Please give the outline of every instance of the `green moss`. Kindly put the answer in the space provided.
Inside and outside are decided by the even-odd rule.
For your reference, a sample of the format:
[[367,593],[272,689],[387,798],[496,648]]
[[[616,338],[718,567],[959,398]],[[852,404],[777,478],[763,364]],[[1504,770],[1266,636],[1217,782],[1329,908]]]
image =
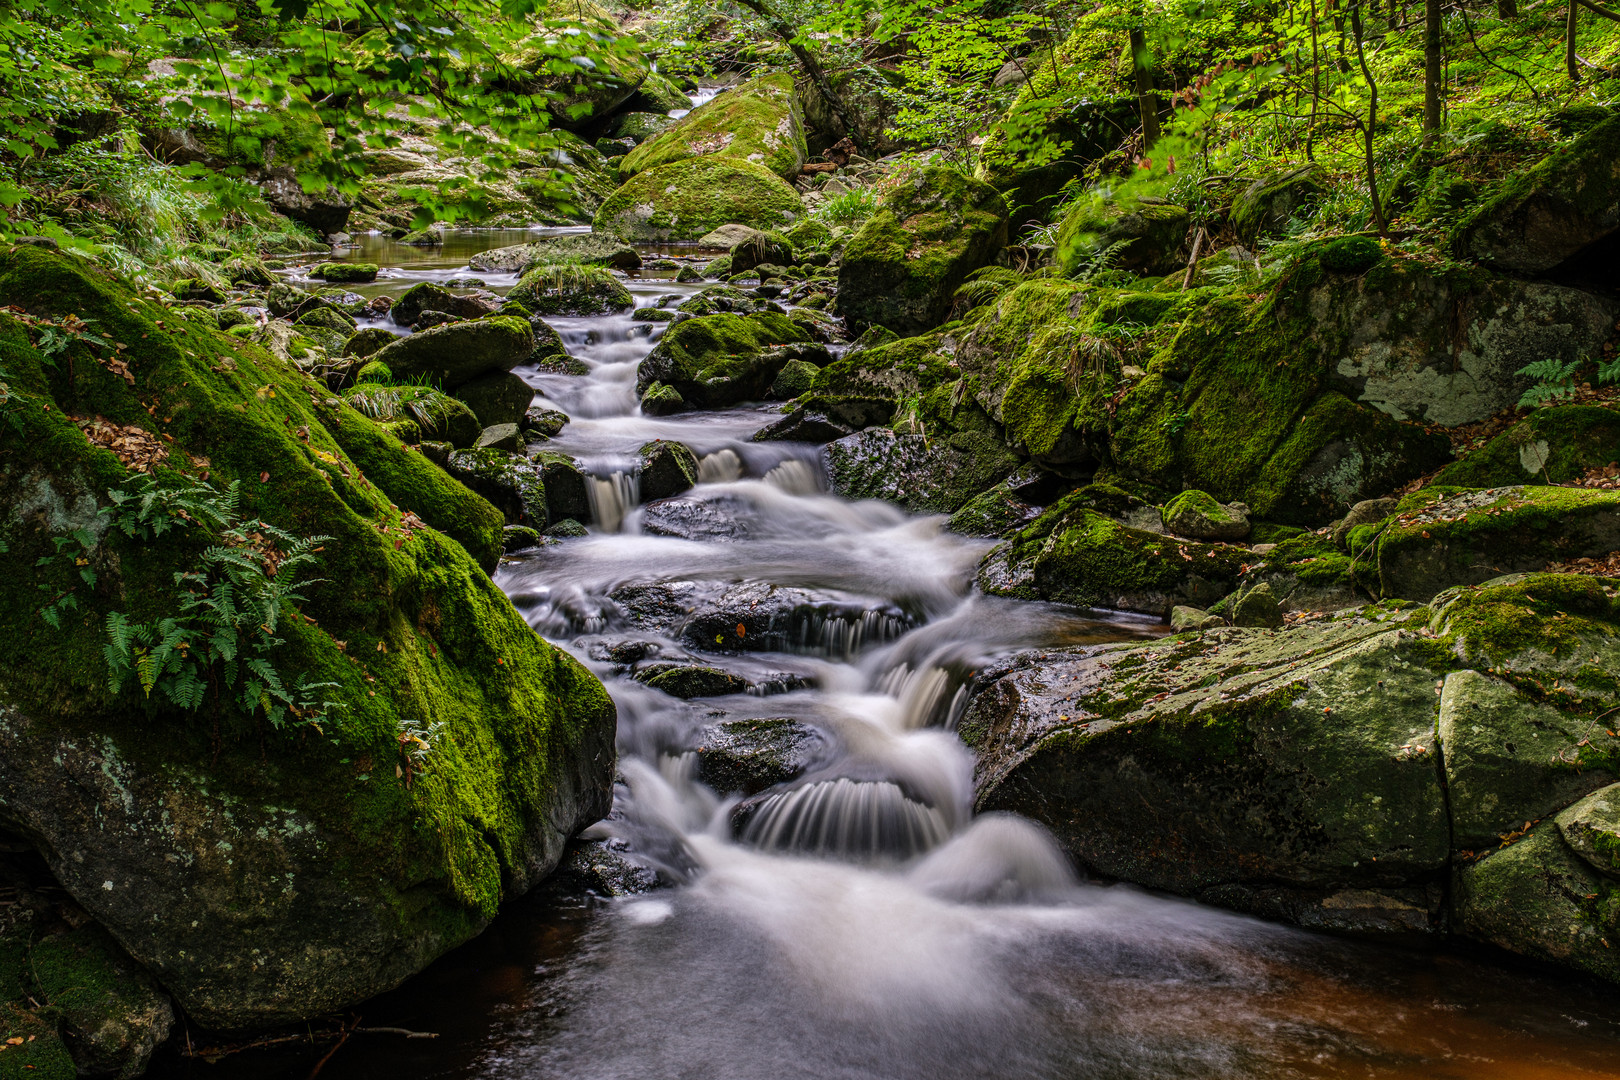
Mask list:
[[[540,640],[462,548],[432,528],[412,528],[329,428],[355,414],[324,408],[326,389],[295,368],[183,311],[165,310],[72,257],[31,246],[0,253],[0,295],[38,316],[76,313],[130,348],[125,354],[133,384],[102,365],[92,346],[76,345],[53,366],[31,347],[19,321],[0,317],[0,351],[23,406],[0,434],[0,505],[39,505],[40,512],[0,519],[0,625],[39,626],[36,560],[54,550],[51,537],[88,521],[110,488],[129,489],[134,479],[111,451],[91,443],[69,417],[82,414],[161,433],[171,454],[163,468],[207,473],[216,487],[240,480],[243,510],[299,534],[324,534],[319,575],[299,618],[286,620],[276,662],[284,671],[336,682],[329,694],[346,705],[318,738],[305,726],[270,731],[259,720],[225,710],[223,746],[214,748],[207,721],[132,690],[110,695],[102,659],[103,625],[110,609],[141,620],[172,614],[177,605],[173,574],[193,561],[206,538],[193,529],[156,545],[107,533],[93,558],[102,575],[58,633],[0,636],[0,698],[49,730],[94,737],[140,772],[190,775],[218,795],[300,809],[321,828],[332,881],[352,880],[356,896],[392,898],[399,940],[416,942],[428,957],[465,939],[486,922],[513,882],[527,877],[532,839],[544,828],[559,771],[612,727],[612,705],[598,682],[569,657]],[[430,769],[409,788],[393,775],[399,724],[447,724]],[[360,779],[359,759],[373,762],[372,779]]]
[[1491,440],[1485,447],[1437,473],[1432,483],[1436,485],[1481,488],[1550,482],[1557,485],[1580,477],[1590,468],[1605,466],[1620,461],[1620,413],[1607,407],[1576,405],[1537,409],[1513,428]]
[[720,94],[632,150],[619,163],[620,176],[627,179],[643,171],[698,156],[711,155],[744,159],[762,166],[788,181],[796,177],[807,156],[803,119],[794,90],[792,77],[782,72],[759,77]]
[[[78,1074],[72,1059],[57,1033],[55,1023],[40,1012],[25,1010],[16,1004],[0,1001],[0,1080],[76,1080]],[[17,1045],[9,1045],[12,1038],[23,1040]]]
[[1620,636],[1613,604],[1601,579],[1585,575],[1551,574],[1526,574],[1495,584],[1459,588],[1437,596],[1431,605],[1434,611],[1431,627],[1465,662],[1489,668],[1507,664],[1514,659],[1539,654],[1545,660],[1575,657],[1586,641],[1612,641]]
[[748,315],[718,314],[684,320],[668,329],[638,368],[638,391],[645,396],[657,382],[669,386],[687,401],[706,408],[763,397],[784,365],[795,357],[777,350],[767,353],[768,347],[806,341],[809,336],[790,319],[772,312]]
[[1383,260],[1384,254],[1377,240],[1364,236],[1348,236],[1326,241],[1318,246],[1317,251],[1322,266],[1329,270],[1342,273],[1359,274],[1369,270]]
[[636,174],[604,201],[594,217],[593,228],[631,241],[695,240],[726,223],[738,223],[761,229],[779,228],[791,224],[803,210],[798,193],[768,169],[744,160],[708,155],[676,162]]
[[626,312],[634,306],[634,298],[620,280],[606,267],[572,264],[539,265],[528,270],[508,294],[510,300],[532,313],[544,315],[593,316]]
[[317,114],[305,103],[299,102],[288,108],[247,108],[234,110],[230,126],[201,128],[193,132],[213,157],[258,167],[294,166],[323,158],[331,154],[329,137]]

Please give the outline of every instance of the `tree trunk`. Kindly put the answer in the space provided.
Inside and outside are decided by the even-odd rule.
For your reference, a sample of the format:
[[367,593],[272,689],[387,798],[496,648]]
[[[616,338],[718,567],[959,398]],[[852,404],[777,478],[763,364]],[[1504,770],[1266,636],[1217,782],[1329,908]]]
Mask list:
[[1147,51],[1144,31],[1140,28],[1134,28],[1130,30],[1129,41],[1132,54],[1139,113],[1143,132],[1144,150],[1151,150],[1160,137],[1156,98],[1150,60]]
[[1442,59],[1442,0],[1425,0],[1425,25],[1424,48],[1425,65],[1424,86],[1424,110],[1423,129],[1426,134],[1432,136],[1440,131],[1442,120],[1442,82],[1443,78]]
[[1360,14],[1360,0],[1352,0],[1349,9],[1349,22],[1352,31],[1356,58],[1369,91],[1368,119],[1361,127],[1364,138],[1364,167],[1369,190],[1370,206],[1375,228],[1380,237],[1387,237],[1388,229],[1378,188],[1374,153],[1378,102],[1378,86],[1365,59],[1363,27]]
[[1497,8],[1499,17],[1505,20],[1518,18],[1518,13],[1516,0],[1497,0]]
[[762,0],[737,0],[740,4],[764,20],[772,33],[780,39],[792,52],[806,76],[827,104],[848,137],[861,144],[869,144],[866,136],[854,120],[854,113],[833,86],[830,79],[812,54],[796,40],[796,36],[791,26]]
[[1578,5],[1577,0],[1567,0],[1568,5],[1566,27],[1565,57],[1566,69],[1572,82],[1580,83],[1580,74],[1576,52],[1577,21]]

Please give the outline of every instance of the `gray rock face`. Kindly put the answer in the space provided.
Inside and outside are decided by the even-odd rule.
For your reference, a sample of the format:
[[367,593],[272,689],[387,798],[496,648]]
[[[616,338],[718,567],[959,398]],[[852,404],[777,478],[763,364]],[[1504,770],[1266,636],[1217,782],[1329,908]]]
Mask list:
[[261,181],[260,186],[265,198],[276,211],[296,221],[302,222],[324,235],[340,232],[346,225],[353,204],[333,187],[322,193],[312,194],[305,192],[293,169],[289,167],[271,169]]
[[990,436],[976,433],[957,433],[943,439],[929,439],[921,435],[899,435],[888,429],[872,428],[827,444],[822,453],[834,493],[850,498],[878,498],[918,512],[953,513],[974,496],[1011,475],[1023,462],[1004,445]]
[[531,243],[486,250],[470,257],[468,263],[472,269],[482,272],[502,272],[522,274],[535,265],[575,262],[584,265],[604,266],[615,269],[631,270],[640,268],[643,262],[634,248],[614,238],[592,233],[553,237]]
[[731,719],[703,728],[696,747],[698,779],[722,794],[754,795],[770,787],[796,779],[814,765],[825,745],[824,737],[814,729],[790,718]]
[[531,460],[499,449],[481,448],[456,451],[449,456],[446,468],[449,473],[475,492],[481,495],[503,513],[509,523],[542,528],[548,523],[547,494],[541,467]]

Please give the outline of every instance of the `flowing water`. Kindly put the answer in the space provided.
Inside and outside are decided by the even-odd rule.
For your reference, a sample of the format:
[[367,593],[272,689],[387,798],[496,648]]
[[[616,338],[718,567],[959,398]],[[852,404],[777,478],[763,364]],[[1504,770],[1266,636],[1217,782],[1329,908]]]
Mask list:
[[[579,458],[595,480],[591,532],[507,560],[496,579],[536,629],[599,674],[618,703],[621,774],[613,816],[589,834],[613,839],[672,886],[621,900],[537,894],[510,907],[485,935],[364,1009],[366,1023],[438,1032],[436,1041],[359,1036],[323,1067],[325,1078],[569,1078],[965,1078],[1620,1077],[1620,998],[1610,989],[1449,952],[1419,952],[1320,936],[1124,886],[1082,883],[1041,828],[1013,816],[972,814],[971,756],[952,731],[972,672],[1011,651],[1141,637],[1163,631],[1149,622],[976,596],[972,570],[988,544],[943,532],[942,521],[826,494],[815,447],[749,442],[772,413],[752,407],[658,419],[639,415],[633,395],[634,369],[660,328],[620,317],[554,321],[586,376],[523,373],[544,403],[573,417],[553,445]],[[695,750],[712,724],[782,717],[810,733],[804,774],[740,804],[699,783]],[[701,456],[703,482],[672,505],[640,506],[637,449],[652,438],[679,439]],[[683,701],[634,680],[631,668],[696,662],[732,672],[747,691]],[[377,289],[456,275],[468,246],[516,242],[510,234],[463,234],[440,252],[404,248]],[[304,1076],[315,1057],[233,1057],[209,1075]],[[630,283],[639,305],[690,289],[645,276]],[[353,257],[380,262],[397,252],[367,237]]]

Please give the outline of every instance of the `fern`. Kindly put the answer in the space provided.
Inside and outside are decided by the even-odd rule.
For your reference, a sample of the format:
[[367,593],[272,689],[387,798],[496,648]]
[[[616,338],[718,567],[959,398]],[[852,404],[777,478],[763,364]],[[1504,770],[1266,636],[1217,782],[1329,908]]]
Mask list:
[[1531,363],[1519,369],[1516,373],[1533,379],[1534,383],[1521,397],[1517,405],[1522,408],[1536,407],[1549,401],[1565,399],[1573,395],[1575,374],[1583,365],[1582,361],[1560,361],[1553,358]]

